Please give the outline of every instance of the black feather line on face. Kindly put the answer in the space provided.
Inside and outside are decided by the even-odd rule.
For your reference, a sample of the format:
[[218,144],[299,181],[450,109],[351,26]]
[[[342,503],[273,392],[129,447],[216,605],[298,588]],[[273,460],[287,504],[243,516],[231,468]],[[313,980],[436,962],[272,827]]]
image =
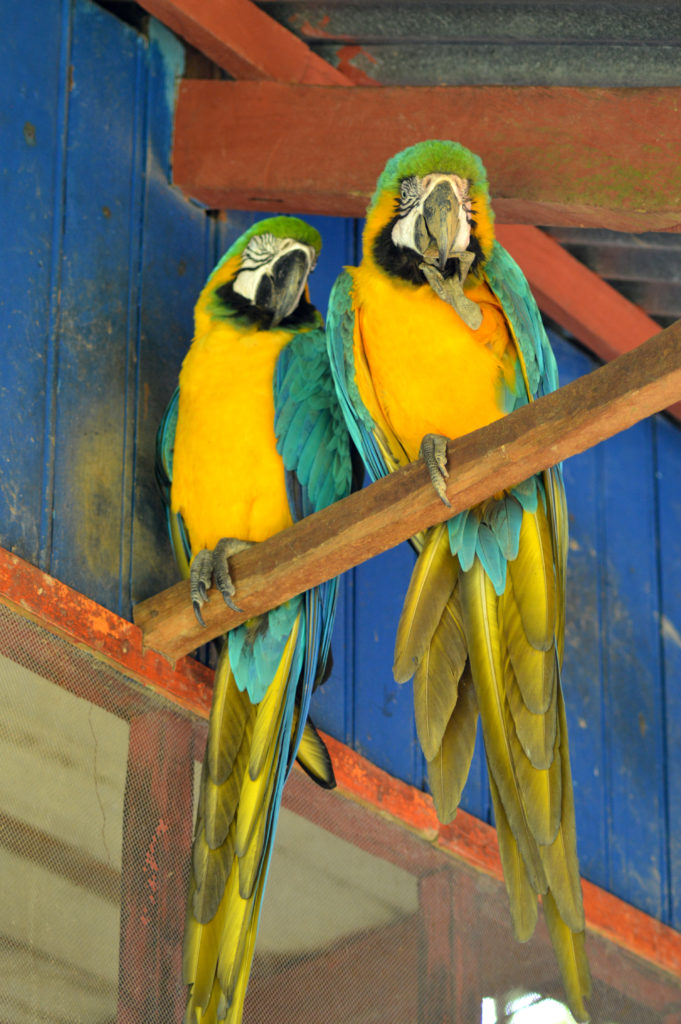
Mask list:
[[[419,267],[424,258],[412,249],[395,246],[392,239],[392,231],[400,217],[399,213],[387,224],[375,238],[373,246],[373,256],[376,263],[391,276],[419,285],[426,283],[426,279]],[[484,262],[485,258],[481,247],[474,232],[476,225],[475,219],[470,219],[471,231],[468,250],[474,253],[474,258],[469,272],[475,273]],[[443,277],[448,278],[459,274],[459,259],[450,257],[444,268]]]
[[[251,301],[235,291],[232,282],[227,282],[216,289],[213,293],[210,309],[211,314],[220,319],[233,320],[240,325],[256,326],[263,330],[270,329],[274,313],[255,306]],[[306,298],[304,293],[297,306],[278,326],[285,329],[298,330],[318,326],[320,319],[317,310]]]

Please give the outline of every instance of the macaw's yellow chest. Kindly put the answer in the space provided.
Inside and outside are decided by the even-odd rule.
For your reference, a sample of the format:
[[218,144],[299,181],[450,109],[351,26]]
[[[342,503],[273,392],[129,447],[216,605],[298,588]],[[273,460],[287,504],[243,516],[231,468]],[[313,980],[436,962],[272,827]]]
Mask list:
[[363,401],[376,421],[396,436],[411,460],[417,458],[421,441],[426,432],[458,437],[504,416],[504,383],[512,385],[517,354],[504,314],[492,291],[480,282],[465,291],[483,309],[483,324],[475,331],[466,326],[456,312],[426,285],[419,288],[389,279],[366,267],[353,270],[356,317],[354,343],[358,385]]
[[224,536],[250,541],[261,541],[292,524],[286,493],[283,463],[275,448],[273,381],[278,354],[291,337],[287,331],[238,331],[220,324],[194,340],[180,372],[180,394],[173,462],[172,509],[181,512],[188,530],[193,554],[202,547],[212,548]]

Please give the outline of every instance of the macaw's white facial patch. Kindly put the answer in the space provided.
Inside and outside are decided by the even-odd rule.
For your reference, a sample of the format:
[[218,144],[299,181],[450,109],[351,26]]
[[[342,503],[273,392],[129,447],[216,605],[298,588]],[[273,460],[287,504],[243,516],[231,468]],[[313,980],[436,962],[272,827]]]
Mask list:
[[241,259],[241,265],[233,284],[233,290],[254,304],[262,276],[270,274],[277,260],[283,255],[298,250],[304,254],[308,265],[308,274],[313,270],[317,259],[317,254],[314,248],[292,238],[280,238],[268,233],[252,237],[244,250]]
[[398,217],[391,234],[393,244],[398,247],[409,248],[421,254],[424,250],[424,237],[427,237],[427,220],[424,216],[424,207],[429,197],[441,182],[448,183],[452,191],[453,207],[457,220],[452,236],[450,255],[467,250],[470,240],[470,204],[468,180],[453,174],[433,172],[421,178],[414,176],[405,179],[401,182]]

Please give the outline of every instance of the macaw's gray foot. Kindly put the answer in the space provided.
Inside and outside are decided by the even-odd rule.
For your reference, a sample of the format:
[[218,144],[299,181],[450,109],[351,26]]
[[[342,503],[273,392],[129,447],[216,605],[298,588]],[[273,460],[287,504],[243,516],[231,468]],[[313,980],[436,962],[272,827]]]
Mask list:
[[192,561],[190,571],[190,595],[197,620],[201,626],[206,626],[200,611],[207,598],[207,593],[214,579],[216,586],[222,595],[225,602],[235,612],[242,611],[233,601],[235,589],[229,570],[229,557],[250,546],[252,542],[243,541],[235,538],[224,538],[219,541],[214,550],[203,549],[198,552]]
[[441,500],[447,507],[451,508],[451,504],[447,498],[445,481],[450,476],[447,467],[447,452],[448,438],[442,435],[434,434],[428,434],[423,437],[420,448],[420,455],[424,461],[429,473],[432,484]]
[[459,274],[445,278],[428,251],[420,268],[434,292],[454,309],[466,325],[476,331],[482,323],[483,315],[480,305],[468,297],[464,292],[464,284],[474,257],[473,253],[466,251],[449,254],[459,259]]

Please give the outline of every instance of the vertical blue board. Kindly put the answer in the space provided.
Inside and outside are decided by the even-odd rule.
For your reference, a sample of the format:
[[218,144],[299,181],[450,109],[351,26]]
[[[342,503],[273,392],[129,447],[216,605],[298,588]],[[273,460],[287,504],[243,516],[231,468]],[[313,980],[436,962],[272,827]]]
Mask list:
[[0,350],[0,544],[31,561],[45,567],[41,526],[44,493],[50,486],[49,469],[52,455],[50,429],[52,414],[54,349],[53,325],[58,287],[58,260],[53,257],[53,238],[61,222],[61,179],[65,126],[64,96],[68,59],[69,3],[44,4],[39,18],[25,5],[5,3],[3,13],[3,57],[0,78],[0,137],[2,201],[0,205],[0,244],[4,247],[3,272],[0,276],[0,319],[4,336]]
[[131,507],[125,511],[132,538],[130,549],[123,552],[131,582],[131,590],[123,604],[124,614],[135,603],[176,582],[178,575],[164,523],[164,512],[154,476],[156,430],[176,383],[180,366],[193,334],[193,306],[213,262],[214,219],[168,186],[174,100],[177,84],[184,67],[184,49],[173,35],[152,19],[149,26],[148,79],[145,120],[146,127],[145,176],[141,210],[142,238],[139,311],[135,332],[137,346],[135,391],[136,419],[135,472]]
[[667,830],[667,848],[669,860],[669,907],[663,918],[677,929],[681,929],[681,773],[677,770],[681,756],[681,453],[681,429],[660,415],[656,420],[657,433],[658,535],[660,586],[660,606],[659,627],[663,670],[660,685],[660,694],[664,732],[657,759],[664,769],[665,798],[664,819]]
[[662,769],[663,729],[660,700],[659,616],[655,526],[654,427],[650,420],[612,438],[605,447],[602,493],[604,500],[604,527],[602,561],[604,568],[604,679],[603,692],[606,736],[608,787],[611,791],[609,861],[611,890],[623,894],[658,918],[666,907],[667,866],[665,844]]
[[[608,880],[606,852],[609,839],[606,782],[604,770],[604,720],[601,693],[602,663],[602,615],[599,553],[597,549],[601,517],[600,489],[602,450],[600,446],[564,462],[564,472],[568,506],[569,540],[565,650],[562,680],[565,698],[573,776],[579,855],[582,872],[597,884],[606,885]],[[595,360],[555,335],[550,335],[559,366],[561,386],[590,372],[596,367]]]
[[118,21],[86,0],[76,0],[73,9],[72,48],[72,78],[69,97],[61,302],[59,321],[58,383],[53,540],[51,572],[84,593],[95,594],[105,606],[121,612],[121,585],[127,582],[121,560],[121,533],[126,493],[132,466],[132,395],[134,384],[135,325],[131,314],[139,302],[140,205],[143,182],[143,141],[146,74],[144,43],[134,32],[121,32]]
[[[662,614],[657,549],[658,542],[656,468],[659,457],[655,444],[658,419],[640,424],[566,463],[565,468],[570,524],[566,652],[563,676],[570,732],[580,862],[584,876],[663,920],[669,920],[669,870],[666,789],[663,754],[666,740],[659,626]],[[554,339],[563,383],[595,367],[595,361],[565,343]]]

